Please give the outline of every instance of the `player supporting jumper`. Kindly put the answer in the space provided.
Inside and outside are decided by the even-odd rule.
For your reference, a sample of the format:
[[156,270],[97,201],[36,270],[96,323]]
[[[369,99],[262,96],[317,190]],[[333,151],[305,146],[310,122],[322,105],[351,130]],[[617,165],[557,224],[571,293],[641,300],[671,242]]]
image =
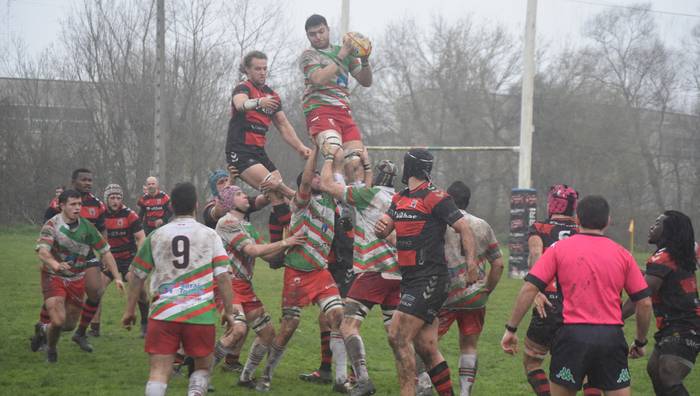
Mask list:
[[[550,348],[555,335],[563,323],[562,310],[562,297],[557,288],[556,281],[552,281],[542,293],[538,293],[535,299],[531,321],[528,327],[524,343],[523,363],[528,382],[537,396],[548,396],[550,392],[550,387],[546,372],[542,368],[542,364]],[[547,207],[548,219],[544,221],[536,221],[529,230],[528,244],[529,252],[528,263],[530,268],[536,263],[545,250],[557,241],[565,239],[578,232],[578,227],[575,216],[578,194],[573,188],[563,184],[557,184],[550,187],[547,197]],[[599,395],[601,391],[584,384],[584,391],[586,395]]]
[[172,214],[170,206],[170,197],[164,191],[160,190],[158,181],[156,177],[151,176],[146,179],[146,192],[138,201],[138,205],[140,209],[139,216],[143,225],[144,232],[147,235],[157,228],[168,222]]
[[102,262],[110,271],[116,280],[117,287],[123,292],[123,283],[114,259],[104,238],[90,222],[80,216],[81,210],[81,194],[74,190],[65,190],[59,197],[59,207],[62,211],[50,219],[42,227],[36,249],[38,256],[42,263],[41,282],[45,305],[51,322],[47,326],[37,325],[36,333],[41,334],[39,342],[45,333],[47,340],[47,360],[51,363],[57,362],[58,356],[56,347],[61,332],[74,330],[82,308],[85,282],[85,271],[87,260],[93,249],[100,254]]
[[[700,302],[696,280],[697,256],[693,226],[690,219],[683,213],[671,210],[665,212],[657,218],[649,231],[648,242],[657,245],[657,250],[647,261],[645,278],[652,292],[652,300],[658,331],[654,336],[656,343],[647,365],[647,370],[657,395],[684,396],[689,394],[683,383],[684,378],[689,374],[693,367],[700,349]],[[623,317],[627,318],[634,313],[634,303],[628,300],[623,307]]]
[[[486,221],[467,212],[471,194],[470,190],[462,181],[456,181],[446,191],[454,200],[456,205],[467,220],[474,235],[476,245],[477,267],[476,283],[468,282],[467,266],[462,251],[461,237],[451,229],[447,229],[445,237],[445,253],[450,279],[450,286],[447,299],[439,314],[439,337],[446,334],[453,322],[457,322],[459,329],[460,358],[459,362],[460,396],[469,396],[474,383],[477,369],[477,341],[483,329],[487,299],[499,282],[504,266],[502,256],[495,234],[490,226]],[[484,265],[488,261],[490,268],[487,276]]]
[[368,374],[364,342],[360,334],[360,327],[372,307],[377,304],[381,306],[385,328],[388,332],[394,312],[399,301],[400,276],[395,250],[386,240],[377,238],[374,232],[374,225],[389,208],[394,192],[394,179],[396,175],[396,166],[389,160],[380,161],[376,167],[377,172],[374,178],[367,153],[364,149],[360,155],[364,170],[364,185],[348,186],[334,180],[333,171],[334,154],[329,152],[321,172],[321,189],[331,194],[338,200],[354,208],[354,218],[353,269],[357,276],[346,297],[344,313],[341,329],[347,352],[356,376],[356,384],[350,391],[351,395],[362,396],[374,394],[375,388]]
[[[252,279],[256,256],[268,260],[280,254],[289,247],[300,245],[306,242],[306,237],[300,232],[285,239],[274,243],[264,243],[251,223],[246,220],[246,216],[250,203],[246,194],[237,186],[227,186],[221,193],[221,203],[228,213],[218,221],[216,231],[223,241],[233,265],[232,287],[234,292],[233,304],[242,306],[246,321],[255,332],[257,336],[253,343],[244,368],[240,376],[238,385],[251,388],[255,387],[253,376],[257,367],[265,356],[275,335],[270,316],[253,290]],[[246,328],[237,332],[236,327],[241,321],[237,321],[235,327],[228,330],[225,336],[217,342],[215,356],[217,361],[223,358],[239,340],[234,336],[230,338],[229,333],[236,334],[238,338],[245,335]]]
[[[347,154],[359,152],[363,149],[361,134],[351,115],[348,86],[351,74],[361,86],[368,87],[372,85],[372,70],[367,57],[360,59],[352,56],[353,47],[347,39],[341,46],[330,44],[330,31],[326,20],[323,16],[314,14],[305,21],[305,31],[311,47],[303,52],[300,59],[300,65],[305,81],[305,88],[303,98],[303,108],[309,133],[325,157],[331,148],[342,146]],[[347,169],[345,173],[349,176],[359,173],[357,169]],[[336,151],[337,160],[343,160],[343,151]]]
[[171,222],[156,230],[147,237],[132,264],[133,278],[130,283],[128,300],[121,323],[129,330],[135,322],[135,308],[147,277],[151,274],[151,288],[154,298],[150,314],[145,343],[145,350],[150,356],[150,373],[145,392],[146,396],[161,396],[165,395],[176,352],[181,344],[188,356],[194,357],[194,370],[189,379],[188,396],[201,396],[207,394],[210,365],[215,342],[215,308],[212,283],[216,282],[221,293],[225,311],[224,320],[233,326],[232,295],[228,256],[217,233],[194,220],[196,205],[196,191],[192,183],[178,183],[170,193],[175,216]]
[[[343,304],[336,285],[326,267],[331,243],[334,235],[334,217],[336,205],[332,197],[319,191],[319,178],[314,171],[316,164],[317,149],[315,145],[298,180],[299,188],[291,204],[292,214],[290,232],[296,233],[301,231],[307,235],[306,243],[288,250],[284,260],[285,266],[282,305],[282,317],[280,329],[270,347],[268,359],[262,376],[257,386],[258,391],[270,390],[270,383],[274,370],[280,361],[287,344],[298,327],[302,308],[313,303],[318,304],[322,311],[326,315],[334,333],[339,333]],[[338,357],[346,355],[342,338],[331,338],[331,347],[336,364],[341,364]],[[339,377],[337,369],[334,389],[342,392],[346,391],[347,378]]]
[[[628,354],[633,358],[643,356],[651,312],[650,291],[633,257],[621,246],[604,236],[604,232],[610,220],[608,203],[603,197],[594,195],[583,198],[578,204],[577,210],[580,232],[551,246],[535,264],[526,277],[501,341],[501,347],[508,355],[517,353],[517,326],[531,305],[538,291],[542,292],[555,277],[563,298],[563,324],[557,332],[551,349],[550,376],[552,395],[575,395],[586,377],[591,385],[602,390],[609,396],[622,396],[630,394],[630,377],[627,358]],[[634,344],[629,351],[622,329],[621,294],[623,288],[636,303],[636,336]]]
[[390,326],[389,340],[395,355],[402,396],[414,395],[416,391],[415,375],[416,369],[414,349],[422,359],[436,389],[441,396],[453,394],[449,368],[438,348],[438,321],[436,317],[448,295],[449,277],[445,261],[444,236],[448,224],[461,235],[463,249],[467,255],[467,266],[473,274],[472,266],[476,265],[474,236],[466,219],[455,205],[451,197],[434,186],[429,179],[434,157],[426,149],[413,149],[405,154],[402,181],[409,186],[394,196],[388,211],[375,225],[375,234],[382,239],[395,229],[397,242],[398,260],[401,271],[401,299]]
[[[107,234],[107,241],[110,246],[110,250],[116,261],[117,267],[124,281],[128,281],[130,277],[128,273],[131,262],[135,256],[138,249],[145,238],[145,234],[141,226],[141,221],[135,212],[123,204],[123,190],[119,184],[110,184],[104,190],[104,200],[107,204],[105,223]],[[141,318],[141,338],[145,337],[149,303],[147,294],[144,290],[138,301]],[[100,327],[101,305],[90,325],[89,336],[100,337]],[[103,268],[103,289],[107,288],[114,278],[107,268]]]

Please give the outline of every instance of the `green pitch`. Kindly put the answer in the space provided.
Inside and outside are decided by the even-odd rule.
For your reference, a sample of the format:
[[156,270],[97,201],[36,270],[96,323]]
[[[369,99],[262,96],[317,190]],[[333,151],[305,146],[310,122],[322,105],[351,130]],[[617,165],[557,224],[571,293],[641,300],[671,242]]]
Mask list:
[[[39,229],[22,227],[0,232],[0,294],[5,305],[0,314],[0,388],[5,395],[141,395],[148,375],[147,355],[143,351],[143,342],[135,331],[127,332],[118,325],[126,301],[111,285],[103,300],[102,337],[90,339],[95,349],[94,353],[81,352],[70,340],[70,333],[64,333],[59,343],[59,364],[49,366],[42,352],[30,352],[28,339],[38,318],[41,297],[37,259],[32,249]],[[473,395],[531,395],[521,364],[522,356],[510,357],[501,352],[499,344],[505,322],[522,281],[503,279],[489,301],[485,329],[479,342],[479,369]],[[297,379],[299,373],[312,371],[318,367],[320,358],[317,318],[319,308],[311,307],[304,310],[300,327],[290,344],[272,382],[272,395],[331,395],[330,386],[305,383]],[[387,344],[380,313],[376,308],[365,322],[362,333],[366,346],[369,371],[378,389],[377,395],[397,395],[398,389],[392,352]],[[276,326],[280,316],[280,301],[282,270],[272,271],[263,263],[256,268],[255,289],[272,314]],[[457,392],[459,382],[457,372],[459,352],[454,328],[441,340],[441,349],[452,371],[453,386]],[[630,361],[634,394],[651,395],[653,391],[645,371],[646,358]],[[217,395],[252,395],[256,392],[234,387],[235,375],[218,371],[212,376]],[[175,376],[171,379],[168,394],[181,395],[186,394],[187,378]],[[685,381],[690,394],[700,395],[700,377],[697,366]],[[634,325],[631,320],[625,327],[629,342],[633,337]],[[241,358],[243,362],[252,338],[250,334]],[[518,333],[522,338],[528,317]]]

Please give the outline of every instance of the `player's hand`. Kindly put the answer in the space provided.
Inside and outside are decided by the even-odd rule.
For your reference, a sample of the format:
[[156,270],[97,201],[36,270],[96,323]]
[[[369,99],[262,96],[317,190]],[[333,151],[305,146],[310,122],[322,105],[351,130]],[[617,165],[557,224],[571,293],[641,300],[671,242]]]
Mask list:
[[383,217],[376,222],[374,227],[374,231],[377,236],[381,235],[385,235],[386,232],[388,227],[388,221]]
[[123,295],[125,290],[125,286],[123,280],[121,279],[115,278],[115,284],[121,295]]
[[279,104],[279,102],[275,97],[271,96],[266,96],[259,99],[259,107],[269,112],[273,112],[274,111],[278,108]]
[[265,192],[278,189],[282,182],[281,178],[274,177],[271,173],[268,177],[266,177],[260,185],[260,191]]
[[304,244],[306,242],[307,238],[303,231],[300,230],[300,231],[289,237],[284,240],[284,244],[289,247],[290,246],[295,246]]
[[164,223],[162,219],[156,219],[154,222],[155,227],[157,228],[163,225]]
[[537,312],[539,316],[543,319],[547,317],[546,310],[546,306],[553,307],[552,303],[548,299],[542,292],[538,292],[534,300],[534,305]]
[[506,330],[501,341],[501,347],[506,354],[515,355],[518,351],[518,338],[516,334]]
[[298,148],[298,152],[303,159],[308,159],[312,152],[312,150],[304,145],[302,145],[302,146],[299,150]]
[[467,264],[467,272],[466,274],[467,278],[467,282],[468,284],[472,284],[478,281],[478,277],[479,273],[477,264],[473,261],[471,263],[468,259]]
[[354,49],[351,42],[347,37],[348,36],[344,36],[341,48],[338,53],[338,57],[341,61],[347,57],[348,55],[352,53]]
[[235,321],[235,318],[236,314],[234,313],[231,314],[222,316],[222,324],[223,324],[227,325],[229,329],[233,329]]
[[57,266],[54,266],[50,264],[52,270],[57,273],[64,271],[66,271],[70,269],[70,264],[67,262],[59,262]]
[[645,347],[639,347],[637,346],[633,343],[629,351],[629,357],[633,359],[642,358],[645,354]]
[[132,326],[134,325],[136,321],[136,316],[134,311],[130,312],[126,311],[123,315],[121,322],[123,327],[127,330],[130,331]]
[[239,178],[239,173],[237,169],[234,165],[229,165],[228,164],[227,169],[229,173],[229,183],[232,184],[234,184],[233,183],[238,176]]

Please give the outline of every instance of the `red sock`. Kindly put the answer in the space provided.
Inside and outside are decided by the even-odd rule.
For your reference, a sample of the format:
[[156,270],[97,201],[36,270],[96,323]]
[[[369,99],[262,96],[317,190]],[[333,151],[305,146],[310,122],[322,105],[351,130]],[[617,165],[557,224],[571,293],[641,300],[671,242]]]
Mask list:
[[92,320],[98,309],[99,305],[99,300],[96,302],[88,298],[83,305],[83,308],[81,314],[80,323],[77,331],[75,332],[81,335],[85,335],[85,332],[89,324]]
[[534,391],[537,396],[550,396],[550,385],[546,374],[543,369],[537,369],[532,371],[528,372],[527,377],[528,382],[532,387]]
[[50,322],[50,317],[45,305],[43,303],[40,312],[40,323],[45,324],[49,324]]
[[440,396],[454,396],[450,375],[450,371],[446,361],[443,361],[431,369],[428,373],[435,388]]
[[330,348],[331,331],[323,331],[320,333],[321,345],[321,364],[318,371],[330,371],[332,362],[332,352]]

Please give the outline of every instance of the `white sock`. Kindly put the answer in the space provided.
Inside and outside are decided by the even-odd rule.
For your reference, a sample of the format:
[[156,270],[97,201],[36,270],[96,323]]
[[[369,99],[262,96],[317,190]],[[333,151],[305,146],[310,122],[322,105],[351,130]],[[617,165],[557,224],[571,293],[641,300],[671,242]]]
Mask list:
[[330,346],[333,356],[333,360],[335,364],[335,383],[344,383],[347,379],[347,361],[345,345],[341,334],[336,332],[331,332]]
[[187,396],[205,396],[208,390],[209,370],[204,369],[194,370],[189,379],[189,383]]
[[148,381],[146,385],[145,392],[145,396],[165,396],[167,388],[167,384],[165,383],[153,381]]
[[474,382],[477,370],[477,354],[460,354],[460,365],[459,369],[460,387],[461,389],[460,396],[469,396]]

